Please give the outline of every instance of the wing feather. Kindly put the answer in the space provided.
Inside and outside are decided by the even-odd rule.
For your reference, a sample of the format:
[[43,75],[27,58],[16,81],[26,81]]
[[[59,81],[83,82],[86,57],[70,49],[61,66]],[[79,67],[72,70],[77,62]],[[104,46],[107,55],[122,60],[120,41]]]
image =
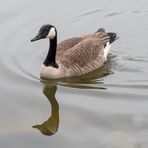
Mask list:
[[84,37],[80,39],[80,38],[75,40],[74,43],[71,43],[72,40],[67,43],[64,43],[64,45],[60,44],[60,46],[64,46],[66,44],[67,46],[65,47],[70,47],[70,45],[74,45],[72,47],[67,49],[60,53],[63,55],[59,57],[61,57],[60,59],[58,56],[58,61],[61,62],[67,71],[67,75],[70,74],[70,75],[72,74],[76,76],[77,75],[84,74],[96,69],[103,65],[103,64],[105,61],[103,54],[103,50],[105,46],[105,45],[109,40],[109,35],[108,37],[107,33],[102,32],[99,32],[90,36]]
[[60,56],[62,56],[64,52],[65,52],[73,47],[77,44],[81,42],[82,41],[82,37],[75,37],[68,39],[64,40],[58,44],[57,49],[57,57]]

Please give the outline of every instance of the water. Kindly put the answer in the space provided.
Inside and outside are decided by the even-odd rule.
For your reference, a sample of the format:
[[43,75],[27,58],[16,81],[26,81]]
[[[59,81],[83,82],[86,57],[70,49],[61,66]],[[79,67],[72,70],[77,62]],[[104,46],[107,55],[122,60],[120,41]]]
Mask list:
[[[148,148],[148,90],[148,44],[147,40],[148,36],[148,0],[126,0],[122,1],[116,0],[93,0],[89,1],[83,0],[77,0],[73,1],[65,0],[61,1],[55,0],[54,1],[48,0],[25,0],[1,1],[0,12],[0,36],[0,67],[1,71],[0,84],[0,115],[1,119],[0,126],[0,147],[5,148],[23,148],[28,147],[33,148],[48,147],[59,148],[57,147],[68,148],[99,148]],[[30,39],[36,34],[40,26],[48,23],[55,25],[58,30],[58,40],[60,41],[69,37],[76,36],[96,31],[100,27],[104,27],[108,31],[113,31],[119,33],[120,39],[113,44],[109,56],[109,61],[100,69],[87,75],[78,78],[55,81],[42,82],[39,78],[39,72],[40,66],[46,55],[48,47],[48,41],[44,40],[34,43],[30,43]]]

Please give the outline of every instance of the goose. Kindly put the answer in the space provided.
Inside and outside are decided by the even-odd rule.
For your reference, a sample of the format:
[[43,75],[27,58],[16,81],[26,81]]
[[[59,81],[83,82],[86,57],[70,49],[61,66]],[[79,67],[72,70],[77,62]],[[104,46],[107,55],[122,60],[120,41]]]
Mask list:
[[42,26],[39,30],[38,34],[32,39],[31,38],[31,42],[46,38],[48,38],[50,46],[46,57],[42,65],[41,66],[40,73],[40,77],[46,79],[56,79],[63,78],[80,76],[95,70],[101,67],[107,60],[107,58],[111,44],[112,43],[118,38],[116,34],[112,32],[106,33],[104,28],[99,28],[96,32],[84,35],[78,37],[74,37],[61,41],[58,45],[57,42],[57,30],[55,26],[48,24]]

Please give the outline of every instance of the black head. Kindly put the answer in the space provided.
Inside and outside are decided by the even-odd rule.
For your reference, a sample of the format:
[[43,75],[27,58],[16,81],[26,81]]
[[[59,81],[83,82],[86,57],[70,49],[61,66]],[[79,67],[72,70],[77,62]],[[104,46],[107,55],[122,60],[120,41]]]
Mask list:
[[51,25],[47,24],[48,25],[43,25],[40,29],[37,35],[32,39],[31,38],[31,42],[42,39],[47,38],[52,39],[56,36],[57,32],[55,27]]

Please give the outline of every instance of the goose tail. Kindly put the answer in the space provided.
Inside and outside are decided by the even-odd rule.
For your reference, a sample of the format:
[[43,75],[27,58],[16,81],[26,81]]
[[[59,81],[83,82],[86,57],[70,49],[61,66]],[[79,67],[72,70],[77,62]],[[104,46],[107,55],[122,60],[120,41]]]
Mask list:
[[[109,43],[111,44],[112,43],[119,38],[117,35],[117,33],[110,32],[106,34],[110,37],[110,39]],[[99,32],[105,32],[105,29],[103,28],[99,28],[96,32],[96,33]]]
[[114,33],[110,32],[108,33],[107,33],[110,38],[109,44],[110,43],[111,44],[112,43],[119,38],[117,35],[117,33]]
[[105,32],[105,29],[103,28],[99,28],[96,32],[96,33],[99,32]]

